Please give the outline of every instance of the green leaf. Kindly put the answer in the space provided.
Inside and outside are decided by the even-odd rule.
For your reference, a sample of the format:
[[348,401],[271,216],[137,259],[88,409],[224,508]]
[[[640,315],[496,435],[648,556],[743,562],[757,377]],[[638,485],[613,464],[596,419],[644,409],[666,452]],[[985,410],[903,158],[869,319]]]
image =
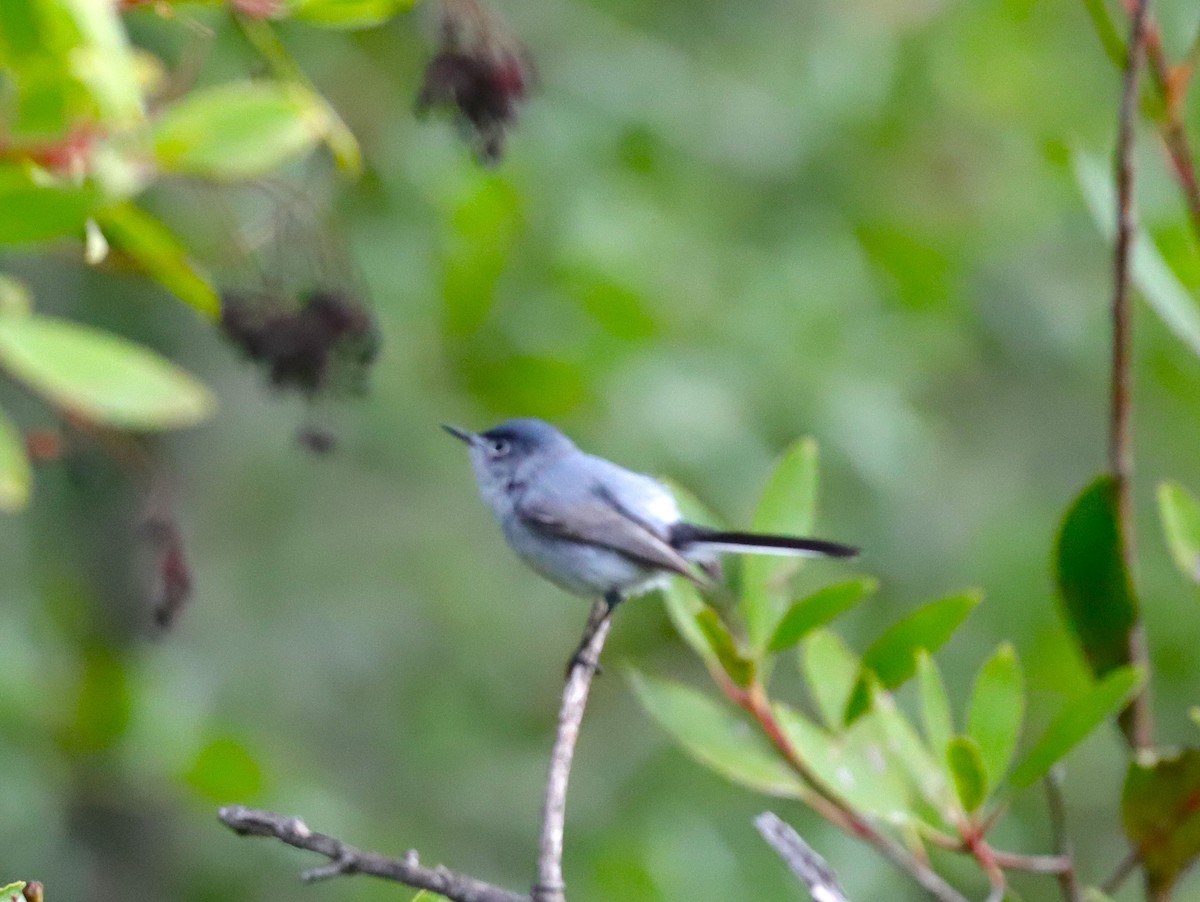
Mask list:
[[811,630],[825,625],[860,602],[878,589],[878,582],[875,578],[865,577],[827,586],[796,602],[783,617],[770,642],[769,650],[773,652],[783,651],[799,642]]
[[805,761],[825,787],[857,809],[884,818],[895,825],[911,820],[909,812],[911,798],[908,782],[896,766],[877,723],[865,718],[843,734],[833,736],[790,707],[777,702],[771,707],[775,718],[801,759]]
[[1017,766],[1010,778],[1010,783],[1017,788],[1028,787],[1041,778],[1076,745],[1094,731],[1109,717],[1121,709],[1142,684],[1143,676],[1136,667],[1124,667],[1113,671],[1086,691],[1082,696],[1069,702],[1051,722],[1043,735]]
[[210,741],[201,750],[183,778],[196,791],[212,802],[227,802],[231,799],[248,800],[258,795],[262,790],[264,781],[261,767],[246,747],[236,739],[229,737],[218,737]]
[[6,136],[44,145],[66,139],[71,131],[82,125],[98,122],[114,130],[136,123],[142,116],[142,102],[129,47],[116,4],[74,0],[7,0],[0,21],[0,69],[6,70],[5,114]]
[[208,390],[186,373],[153,352],[105,332],[58,319],[33,315],[0,317],[0,367],[61,408],[101,424],[130,429],[161,429],[192,425],[208,416],[216,404]]
[[457,338],[474,335],[483,328],[492,314],[497,295],[497,284],[511,262],[511,249],[520,233],[523,216],[522,195],[513,184],[496,173],[473,172],[460,190],[449,197],[444,214],[445,230],[441,241],[443,272],[441,299],[443,315],[442,326],[447,336]]
[[[1131,259],[1131,278],[1150,306],[1169,329],[1196,354],[1200,356],[1200,312],[1195,301],[1171,269],[1153,241],[1143,231],[1137,231]],[[1111,168],[1105,161],[1075,149],[1071,156],[1075,177],[1095,222],[1104,237],[1110,241],[1114,240],[1116,225],[1116,203]]]
[[676,630],[684,640],[706,663],[710,667],[719,667],[720,664],[697,620],[698,615],[709,608],[699,594],[694,584],[682,579],[669,581],[663,592],[665,608]]
[[918,653],[917,668],[923,722],[926,736],[933,751],[941,759],[944,755],[951,739],[955,734],[951,709],[942,677],[936,663],[928,651],[922,650]]
[[987,777],[980,747],[974,739],[968,736],[956,736],[947,746],[947,760],[959,799],[964,809],[968,812],[976,811],[983,803],[987,794]]
[[6,415],[0,410],[0,511],[7,513],[19,511],[25,507],[29,499],[32,476],[21,433]]
[[719,703],[685,686],[631,671],[630,680],[642,705],[659,724],[670,733],[689,755],[702,764],[731,780],[758,792],[776,796],[803,797],[808,791],[800,779],[767,741],[748,724]]
[[397,14],[411,7],[413,0],[298,0],[292,7],[292,18],[312,24],[329,28],[355,29],[373,27],[384,23]]
[[1131,580],[1123,561],[1116,507],[1116,488],[1112,476],[1103,475],[1091,483],[1075,500],[1066,514],[1058,536],[1055,553],[1057,584],[1067,623],[1078,640],[1094,673],[1099,677],[1130,662],[1130,635],[1137,618],[1137,605]]
[[[753,530],[758,532],[803,535],[811,534],[815,524],[818,465],[817,443],[809,437],[796,442],[786,451],[774,470],[763,493],[753,520]],[[786,604],[786,578],[798,567],[799,559],[762,555],[746,557],[743,567],[742,605],[751,647],[756,650],[764,649],[775,631]]]
[[871,719],[878,722],[886,739],[886,753],[891,760],[897,761],[922,798],[931,806],[934,816],[925,818],[935,826],[952,824],[957,811],[947,780],[946,769],[938,759],[933,756],[907,718],[899,709],[893,696],[881,688],[876,680],[871,680],[871,711],[856,723]]
[[112,245],[132,257],[143,270],[182,300],[214,321],[220,317],[220,301],[214,288],[194,267],[187,257],[186,249],[164,224],[131,202],[102,211],[97,217]]
[[95,103],[102,121],[111,126],[127,125],[141,121],[144,112],[135,63],[117,5],[112,3],[96,3],[91,0],[57,0],[53,5],[69,16],[77,41],[66,56],[68,71],[86,87]]
[[102,198],[96,187],[90,184],[77,186],[58,179],[35,167],[13,164],[0,164],[0,208],[6,212],[0,219],[0,244],[17,244],[42,241],[63,235],[74,234],[82,235],[85,222],[101,202]]
[[243,180],[263,175],[289,159],[310,150],[329,133],[330,121],[322,99],[308,90],[293,84],[241,81],[191,92],[182,100],[165,111],[154,127],[153,139],[156,158],[164,170],[229,180]]
[[863,658],[863,671],[848,703],[845,719],[849,723],[866,711],[869,706],[868,672],[875,674],[884,688],[893,690],[915,674],[917,656],[921,650],[935,651],[945,643],[970,612],[981,600],[981,595],[973,590],[924,605],[891,627],[868,649]]
[[716,611],[711,608],[705,608],[696,615],[696,623],[724,671],[735,684],[742,688],[749,686],[755,677],[756,671],[755,662],[743,656],[731,634]]
[[801,665],[806,677],[809,691],[826,724],[834,731],[840,731],[843,723],[843,716],[849,697],[861,668],[860,660],[842,641],[837,635],[827,630],[819,629],[812,632],[804,643]]
[[1173,482],[1162,482],[1158,488],[1158,497],[1160,516],[1171,555],[1180,571],[1190,580],[1200,583],[1200,501],[1180,484]]
[[1200,749],[1189,748],[1162,755],[1142,753],[1129,765],[1122,797],[1122,813],[1125,830],[1134,848],[1138,851],[1154,897],[1173,886],[1177,879],[1200,855]]
[[31,312],[33,307],[32,299],[26,283],[0,272],[0,316],[11,315],[25,315]]
[[989,660],[983,664],[976,678],[968,713],[967,732],[981,752],[986,782],[985,792],[991,792],[1000,784],[1011,762],[1020,734],[1025,702],[1023,676],[1015,650],[1010,643],[1003,643]]
[[26,884],[23,880],[0,887],[0,899],[3,902],[10,902],[10,898],[14,902],[20,902],[21,897]]
[[73,703],[72,716],[63,726],[59,742],[73,755],[91,755],[112,749],[126,733],[130,720],[132,705],[132,695],[126,663],[119,653],[106,646],[93,645],[84,649]]

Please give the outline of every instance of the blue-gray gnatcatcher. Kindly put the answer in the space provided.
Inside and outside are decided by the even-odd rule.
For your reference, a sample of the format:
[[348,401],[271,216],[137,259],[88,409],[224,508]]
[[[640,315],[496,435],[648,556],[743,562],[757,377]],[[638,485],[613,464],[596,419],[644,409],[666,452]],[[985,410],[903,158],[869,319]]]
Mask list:
[[467,444],[480,492],[493,511],[511,548],[534,570],[570,593],[604,598],[610,613],[622,599],[653,589],[672,575],[680,575],[705,586],[694,565],[711,574],[717,552],[853,557],[859,552],[853,547],[819,539],[716,530],[684,522],[674,496],[661,482],[584,452],[554,426],[537,419],[515,419],[478,434],[447,425],[442,428]]

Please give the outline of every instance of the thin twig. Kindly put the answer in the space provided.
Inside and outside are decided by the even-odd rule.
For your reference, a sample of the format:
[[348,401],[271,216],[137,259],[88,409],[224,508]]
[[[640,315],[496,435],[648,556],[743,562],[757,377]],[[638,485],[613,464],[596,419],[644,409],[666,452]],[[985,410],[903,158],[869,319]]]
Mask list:
[[272,837],[294,847],[315,852],[329,859],[330,864],[304,872],[303,879],[311,881],[352,874],[364,874],[401,883],[417,889],[429,890],[455,902],[531,902],[528,897],[449,870],[440,865],[431,868],[420,865],[416,852],[410,850],[403,859],[390,858],[371,852],[362,851],[330,836],[312,831],[300,818],[238,806],[228,806],[219,811],[220,820],[240,835]]
[[1044,782],[1049,820],[1053,844],[1056,851],[1068,864],[1067,868],[1058,872],[1058,880],[1065,902],[1083,902],[1083,894],[1074,869],[1073,852],[1066,826],[1065,803],[1062,790],[1062,770],[1056,767],[1051,769]]
[[[1132,501],[1133,452],[1132,437],[1132,308],[1130,288],[1130,263],[1136,227],[1133,203],[1134,173],[1133,154],[1139,79],[1143,61],[1149,0],[1128,0],[1133,4],[1132,21],[1121,98],[1116,156],[1117,204],[1117,234],[1114,255],[1114,285],[1111,311],[1113,334],[1110,411],[1109,464],[1116,486],[1116,504],[1122,557],[1127,571],[1133,573],[1135,543]],[[1152,745],[1152,717],[1148,682],[1138,694],[1122,717],[1122,726],[1130,743],[1139,749]],[[1146,670],[1148,663],[1143,624],[1139,620],[1130,632],[1130,660]]]
[[1013,853],[992,849],[992,857],[997,865],[1006,870],[1013,870],[1036,874],[1051,875],[1059,875],[1073,870],[1073,863],[1070,858],[1062,855],[1044,855]]
[[310,882],[344,875],[367,874],[433,892],[456,902],[565,902],[561,863],[567,786],[575,748],[591,682],[610,627],[611,606],[601,600],[593,609],[588,621],[588,640],[577,656],[580,662],[570,669],[564,689],[547,785],[538,868],[538,881],[530,895],[521,895],[440,866],[430,868],[422,866],[415,851],[411,851],[402,859],[389,858],[375,853],[361,851],[333,837],[312,831],[300,818],[238,806],[223,807],[218,814],[223,822],[240,835],[273,837],[295,847],[316,852],[328,858],[330,863],[303,873],[303,879]]
[[1116,893],[1139,864],[1141,857],[1137,850],[1132,850],[1118,865],[1114,872],[1101,886],[1101,891],[1106,895],[1112,895]]
[[995,855],[982,833],[973,833],[965,836],[966,846],[988,878],[991,888],[986,902],[1003,902],[1007,887],[1007,880],[1003,870],[996,859]]
[[772,812],[766,810],[755,819],[754,824],[768,844],[775,850],[806,888],[814,902],[849,902],[835,874],[822,857],[811,848],[794,829]]
[[565,889],[562,872],[563,839],[565,820],[566,796],[573,756],[591,684],[611,623],[611,607],[605,600],[598,600],[592,609],[585,634],[590,639],[579,650],[568,674],[560,708],[557,733],[552,752],[543,811],[543,822],[538,863],[538,881],[531,893],[534,902],[565,902]]
[[[1160,131],[1174,174],[1183,192],[1186,205],[1196,237],[1200,241],[1200,188],[1194,168],[1194,156],[1183,119],[1183,102],[1191,76],[1190,53],[1179,68],[1173,68],[1166,55],[1159,26],[1152,15],[1147,15],[1142,34],[1142,42],[1149,62],[1152,81],[1162,103],[1163,113],[1159,123]],[[1124,0],[1124,5],[1132,20],[1138,13],[1138,0]],[[1108,48],[1107,39],[1102,32],[1101,37]]]
[[934,898],[942,902],[967,902],[966,898],[940,876],[924,861],[920,860],[903,845],[885,834],[879,832],[871,822],[826,787],[793,745],[775,718],[762,684],[757,682],[747,689],[735,686],[722,671],[714,668],[709,670],[727,697],[750,714],[758,723],[763,732],[812,792],[803,800],[818,813],[850,835],[865,841],[896,867],[908,874]]

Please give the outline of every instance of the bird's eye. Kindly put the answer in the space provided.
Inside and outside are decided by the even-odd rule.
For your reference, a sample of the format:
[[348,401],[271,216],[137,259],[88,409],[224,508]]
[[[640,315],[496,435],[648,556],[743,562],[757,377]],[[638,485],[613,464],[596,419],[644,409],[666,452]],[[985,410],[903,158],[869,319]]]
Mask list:
[[496,439],[491,442],[490,449],[493,457],[501,457],[509,453],[511,447],[509,442],[504,439]]

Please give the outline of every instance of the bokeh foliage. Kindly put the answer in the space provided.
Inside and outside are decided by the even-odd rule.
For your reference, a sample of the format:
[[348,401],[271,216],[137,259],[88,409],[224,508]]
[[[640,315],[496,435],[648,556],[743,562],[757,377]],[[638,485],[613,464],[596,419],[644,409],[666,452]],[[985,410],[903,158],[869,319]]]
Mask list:
[[[908,748],[857,802],[900,823],[978,811],[1037,779],[1067,747],[1069,815],[1082,871],[1096,881],[1120,855],[1125,751],[1115,730],[1084,735],[1130,692],[1137,675],[1122,666],[1095,680],[1055,608],[1052,551],[1064,513],[1103,465],[1107,336],[1106,166],[1119,82],[1081,4],[826,2],[812,4],[506,3],[503,10],[536,54],[541,88],[498,169],[480,170],[448,124],[415,122],[410,112],[427,51],[418,12],[384,0],[288,2],[266,23],[214,3],[111,11],[107,4],[40,0],[0,11],[4,141],[0,172],[0,369],[0,502],[29,512],[0,522],[0,848],[14,876],[43,878],[55,898],[292,898],[297,859],[223,835],[211,814],[215,802],[265,803],[367,847],[422,853],[514,887],[528,882],[539,791],[562,666],[586,611],[515,564],[474,498],[466,463],[435,427],[446,418],[480,426],[513,413],[553,417],[587,448],[687,485],[730,523],[775,522],[863,545],[862,570],[822,563],[782,580],[769,562],[734,573],[748,642],[711,640],[738,611],[678,626],[742,682],[768,678],[789,733],[831,781],[881,743]],[[232,181],[269,171],[335,202],[341,229],[372,291],[386,342],[370,398],[341,417],[342,452],[318,461],[292,447],[296,409],[274,397],[214,337],[216,272],[199,262],[188,227],[218,215],[208,182],[183,206],[168,191],[181,176]],[[573,778],[566,872],[579,899],[790,898],[796,887],[749,827],[762,800],[690,763],[644,718],[623,679],[601,678]],[[1138,318],[1139,608],[1148,628],[1162,744],[1194,742],[1183,712],[1197,700],[1194,503],[1176,487],[1162,490],[1163,541],[1153,499],[1160,478],[1195,487],[1197,254],[1177,195],[1148,136],[1139,154],[1143,243],[1134,270],[1152,313]],[[110,572],[129,501],[101,456],[28,467],[21,434],[56,419],[12,379],[58,406],[126,426],[179,426],[220,400],[215,418],[169,441],[196,596],[173,633],[148,642],[146,617]],[[707,726],[704,761],[759,789],[798,797],[804,790],[768,748],[744,752],[744,724],[699,689],[708,679],[655,598],[622,609],[608,656],[637,667],[639,693],[676,732]],[[794,806],[773,802],[842,873],[852,898],[918,898],[885,864]],[[1162,785],[1190,779],[1188,751],[1130,774],[1123,821],[1136,842]],[[1048,839],[1036,793],[1014,794],[999,833],[1006,847],[1042,850]],[[1173,52],[1196,30],[1193,3],[1155,3]],[[771,465],[797,434],[820,438],[823,515],[813,520],[816,444],[796,445],[794,473]],[[905,632],[915,616],[944,624],[937,666]],[[395,889],[350,881],[303,892],[392,899]],[[791,498],[756,515],[754,501],[772,471]],[[965,594],[921,607],[956,586],[982,586],[987,599]],[[1164,846],[1162,874],[1194,851]],[[196,376],[188,377],[128,342],[150,347]],[[1015,770],[1001,753],[1019,729]],[[100,269],[81,262],[106,244]]]

